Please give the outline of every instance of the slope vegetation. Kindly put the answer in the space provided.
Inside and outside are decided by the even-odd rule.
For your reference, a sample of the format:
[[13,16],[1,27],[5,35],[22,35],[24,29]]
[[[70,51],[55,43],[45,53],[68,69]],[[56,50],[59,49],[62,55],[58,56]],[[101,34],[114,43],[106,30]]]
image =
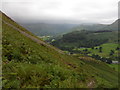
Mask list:
[[57,40],[56,38],[56,41],[52,42],[53,45],[64,50],[67,49],[65,50],[69,49],[85,47],[89,48],[101,45],[101,44],[108,43],[108,42],[111,43],[117,43],[118,41],[118,32],[116,31],[91,31],[84,30],[80,31],[76,31],[69,33],[65,34],[59,39]]
[[[2,22],[2,29],[3,34],[2,45],[3,45],[2,49],[3,53],[2,52],[3,72],[2,79],[4,88],[98,88],[102,87],[107,88],[117,88],[118,86],[118,77],[117,72],[113,70],[110,67],[103,63],[99,63],[99,64],[94,60],[90,63],[89,63],[85,61],[87,59],[79,59],[75,57],[70,56],[60,52],[62,51],[58,49],[57,49],[50,45],[44,42],[22,27],[20,26],[5,15],[3,13]],[[99,65],[99,67],[96,66]]]

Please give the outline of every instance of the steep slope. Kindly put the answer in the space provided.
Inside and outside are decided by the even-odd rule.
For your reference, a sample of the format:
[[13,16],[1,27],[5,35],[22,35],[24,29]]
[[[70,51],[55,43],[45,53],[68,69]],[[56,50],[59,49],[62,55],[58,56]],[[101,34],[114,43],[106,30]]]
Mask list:
[[120,20],[119,18],[118,20],[117,20],[111,24],[106,26],[106,27],[102,29],[106,30],[119,30],[118,26],[120,26],[120,22],[119,24]]
[[[50,45],[44,42],[25,29],[20,26],[9,18],[3,14],[2,21],[3,38],[2,41],[3,49],[2,47],[3,55],[2,53],[3,69],[3,73],[2,77],[3,85],[4,88],[51,88],[84,88],[105,87],[117,87],[118,83],[117,84],[118,79],[117,72],[105,64],[100,62],[98,66],[102,65],[102,68],[98,68],[88,63],[71,56],[61,53],[61,50],[57,49]],[[99,63],[95,62],[93,63],[96,65]]]

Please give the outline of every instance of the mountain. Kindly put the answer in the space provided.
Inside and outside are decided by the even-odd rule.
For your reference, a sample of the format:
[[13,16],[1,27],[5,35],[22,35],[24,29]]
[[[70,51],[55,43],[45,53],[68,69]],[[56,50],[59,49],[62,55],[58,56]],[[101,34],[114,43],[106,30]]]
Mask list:
[[113,31],[118,30],[118,25],[119,23],[118,22],[120,19],[117,20],[111,24],[107,25],[102,24],[98,24],[84,25],[85,24],[77,26],[72,29],[72,31],[76,31],[85,30],[93,31],[106,30],[112,30]]
[[119,30],[118,26],[120,26],[120,23],[117,22],[120,22],[120,19],[117,20],[113,23],[109,25],[108,25],[104,28],[102,29],[107,30]]
[[73,56],[65,54],[64,52],[41,40],[41,39],[37,37],[33,34],[18,24],[7,16],[1,12],[2,16],[1,21],[2,19],[2,75],[0,75],[2,79],[2,87],[5,88],[15,88],[13,89],[20,88],[117,88],[118,86],[118,72],[113,69],[107,65],[108,64],[93,59],[89,57],[82,57],[82,59],[77,58]]
[[82,30],[78,31],[74,31],[63,35],[61,38],[57,39],[53,42],[51,42],[51,44],[63,50],[67,50],[71,49],[69,50],[76,48],[82,48],[80,47],[84,48],[82,47],[90,48],[101,45],[101,44],[108,43],[117,43],[118,41],[118,31],[103,30],[95,31]]
[[22,26],[26,28],[31,32],[38,36],[44,36],[51,35],[51,36],[64,34],[68,33],[72,31],[89,30],[95,30],[93,31],[104,30],[118,30],[118,20],[117,20],[113,23],[108,25],[100,24],[83,24],[77,25],[79,24],[54,24],[40,23],[20,23]]
[[75,24],[53,24],[39,23],[21,23],[22,26],[26,28],[30,31],[34,33],[35,35],[40,36],[50,35],[55,36],[53,35],[58,35],[69,32],[73,27],[78,26]]
[[88,25],[83,24],[78,26],[77,26],[72,29],[72,31],[76,31],[85,30],[90,30],[88,31],[92,30],[93,31],[101,30],[103,30],[101,29],[106,27],[106,25],[100,24],[94,24],[90,25],[92,24]]

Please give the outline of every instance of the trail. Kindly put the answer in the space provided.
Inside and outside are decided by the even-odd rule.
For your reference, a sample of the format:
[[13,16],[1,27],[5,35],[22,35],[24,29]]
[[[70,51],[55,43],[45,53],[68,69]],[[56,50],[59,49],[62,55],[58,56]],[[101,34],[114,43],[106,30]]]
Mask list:
[[[39,39],[27,33],[22,30],[7,22],[3,20],[2,19],[3,22],[13,28],[18,31],[25,36],[29,38],[40,45],[48,47],[52,49],[53,49],[59,53],[63,54],[65,53],[61,50],[57,48],[56,48],[49,44],[43,41],[42,41]],[[65,63],[63,64],[66,64],[73,68],[75,68],[77,67],[69,63],[62,60],[61,61]]]
[[52,49],[53,49],[58,52],[62,54],[64,54],[64,52],[62,50],[58,49],[47,43],[43,41],[42,41],[39,39],[27,33],[22,30],[21,30],[13,25],[3,20],[2,19],[3,22],[13,28],[18,31],[25,36],[29,38],[35,42],[43,46],[46,46]]

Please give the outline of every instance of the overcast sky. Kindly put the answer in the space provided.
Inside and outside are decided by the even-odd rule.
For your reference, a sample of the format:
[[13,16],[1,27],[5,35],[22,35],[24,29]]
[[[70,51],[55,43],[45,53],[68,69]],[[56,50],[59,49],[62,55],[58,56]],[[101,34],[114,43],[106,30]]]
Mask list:
[[118,19],[118,1],[120,0],[2,0],[2,11],[8,15],[9,16],[16,21],[23,22],[32,22],[30,21],[39,22],[52,22],[57,23],[55,22],[68,23],[96,23],[109,24],[113,22],[117,19]]

